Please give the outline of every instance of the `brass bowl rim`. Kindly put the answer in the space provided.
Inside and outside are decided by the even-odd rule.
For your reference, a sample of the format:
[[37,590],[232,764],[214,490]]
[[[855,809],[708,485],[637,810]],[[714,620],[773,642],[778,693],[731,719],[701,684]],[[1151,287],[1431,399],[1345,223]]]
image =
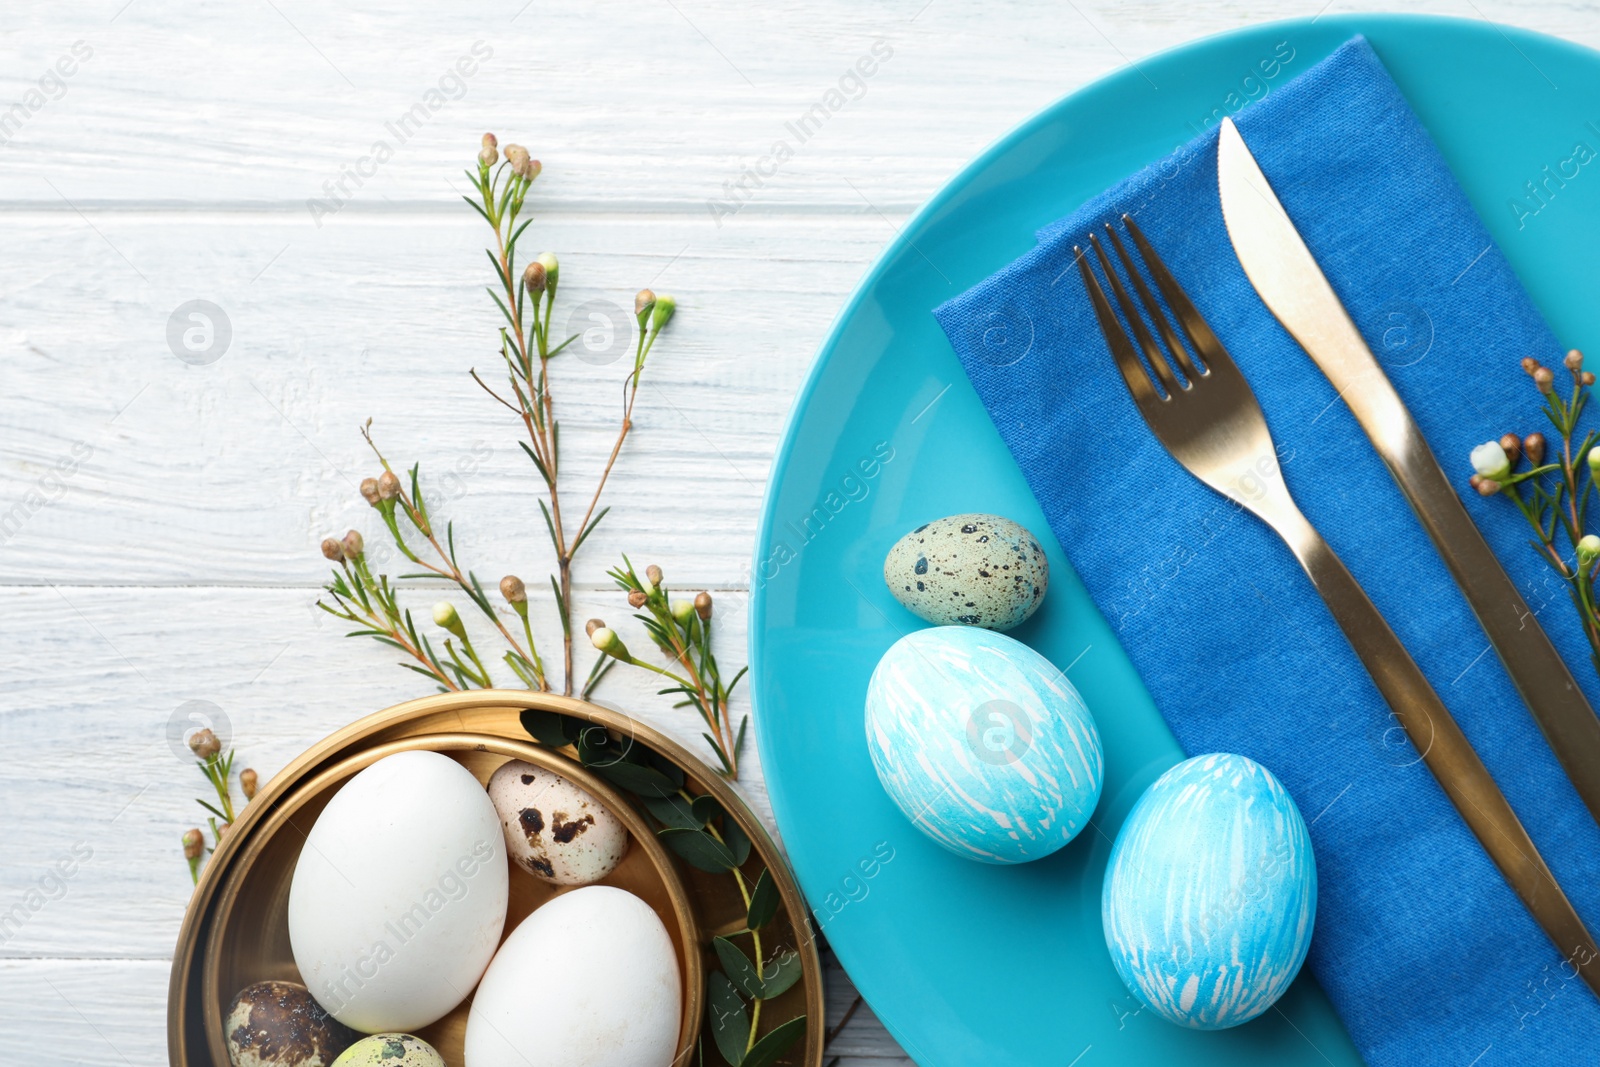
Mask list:
[[[248,843],[241,848],[217,892],[201,967],[202,1010],[214,1063],[230,1063],[225,1037],[224,1010],[216,978],[222,963],[224,931],[229,928],[233,909],[260,854],[311,796],[319,794],[389,756],[407,751],[460,752],[483,751],[522,760],[567,778],[597,798],[604,807],[622,821],[634,842],[644,850],[667,890],[684,945],[681,965],[685,986],[675,1067],[688,1062],[696,1043],[704,990],[703,937],[690,895],[668,853],[641,815],[615,788],[581,764],[537,744],[487,734],[462,732],[417,734],[384,742],[361,750],[317,771],[288,794],[253,828]],[[560,887],[557,896],[580,887]]]
[[301,779],[320,765],[337,758],[341,751],[382,730],[402,728],[407,721],[439,713],[481,708],[500,708],[516,712],[532,709],[556,712],[626,732],[686,770],[738,820],[776,882],[785,911],[797,935],[796,951],[801,955],[807,1019],[804,1067],[821,1067],[826,1019],[821,964],[808,908],[783,855],[762,822],[727,781],[672,738],[614,708],[588,701],[536,691],[489,689],[426,696],[396,704],[350,723],[309,747],[267,782],[207,863],[180,926],[168,988],[168,1049],[172,1067],[190,1067],[186,1049],[188,994],[199,939],[211,919],[211,899],[238,849],[238,841]]

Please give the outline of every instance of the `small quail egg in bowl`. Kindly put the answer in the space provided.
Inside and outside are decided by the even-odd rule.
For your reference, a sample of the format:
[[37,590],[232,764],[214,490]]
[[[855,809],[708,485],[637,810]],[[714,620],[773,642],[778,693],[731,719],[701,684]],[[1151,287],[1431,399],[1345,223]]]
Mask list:
[[387,1033],[366,1037],[352,1045],[334,1063],[333,1067],[447,1067],[446,1061],[430,1044],[410,1034]]
[[560,775],[515,758],[499,768],[490,779],[487,788],[501,822],[508,854],[517,865],[542,880],[557,885],[589,885],[606,877],[624,859],[630,842],[625,826],[594,797]]
[[231,1067],[330,1067],[336,1057],[356,1040],[358,1035],[328,1014],[301,984],[281,981],[262,981],[246,987],[235,996],[224,1019]]

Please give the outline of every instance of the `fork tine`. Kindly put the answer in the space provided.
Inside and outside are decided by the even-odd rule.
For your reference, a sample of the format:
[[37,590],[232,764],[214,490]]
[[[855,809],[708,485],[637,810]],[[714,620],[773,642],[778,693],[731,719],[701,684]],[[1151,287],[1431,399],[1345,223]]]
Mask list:
[[1089,239],[1126,320],[1145,355],[1147,361],[1169,396],[1182,388],[1143,320],[1137,308],[1123,286],[1119,276],[1096,236],[1091,233]]
[[1141,272],[1135,265],[1111,224],[1107,223],[1105,228],[1111,243],[1150,317],[1155,324],[1169,354],[1182,370],[1186,378],[1191,382],[1202,373],[1192,360],[1187,349],[1177,335],[1167,315],[1162,309],[1147,285]]
[[1132,218],[1125,213],[1121,219],[1127,227],[1149,271],[1193,346],[1201,361],[1208,369],[1221,363],[1233,368],[1232,362],[1222,345]]
[[1111,353],[1137,406],[1142,410],[1161,399],[1115,314],[1089,263],[1086,253],[1076,245],[1074,251],[1101,330]]

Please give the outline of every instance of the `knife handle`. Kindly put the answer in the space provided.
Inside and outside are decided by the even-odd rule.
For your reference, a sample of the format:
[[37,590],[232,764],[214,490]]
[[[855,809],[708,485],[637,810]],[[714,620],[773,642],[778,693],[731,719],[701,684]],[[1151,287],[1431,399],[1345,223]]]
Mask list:
[[1298,513],[1273,515],[1272,523],[1293,551],[1422,759],[1496,866],[1565,959],[1600,997],[1600,950],[1491,775],[1416,663],[1343,563],[1306,519]]
[[1593,819],[1600,823],[1600,720],[1570,671],[1477,527],[1394,387],[1376,363],[1354,323],[1340,310],[1339,328],[1316,340],[1321,357],[1317,361],[1352,411],[1429,536],[1555,756]]
[[1427,531],[1553,751],[1591,815],[1600,823],[1600,721],[1528,606],[1482,537],[1398,394],[1283,207],[1244,140],[1229,118],[1222,121],[1217,152],[1219,199],[1226,227],[1244,272],[1273,314],[1310,356],[1349,407]]

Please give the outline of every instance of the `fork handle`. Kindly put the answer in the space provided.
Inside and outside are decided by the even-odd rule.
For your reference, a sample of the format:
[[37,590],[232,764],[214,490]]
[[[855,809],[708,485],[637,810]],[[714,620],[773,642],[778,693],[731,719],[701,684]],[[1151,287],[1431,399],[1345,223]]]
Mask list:
[[1454,719],[1391,628],[1340,559],[1304,517],[1276,515],[1273,523],[1286,540],[1421,757],[1473,833],[1562,955],[1578,971],[1595,994],[1600,996],[1600,952],[1577,912],[1558,885],[1526,830]]

